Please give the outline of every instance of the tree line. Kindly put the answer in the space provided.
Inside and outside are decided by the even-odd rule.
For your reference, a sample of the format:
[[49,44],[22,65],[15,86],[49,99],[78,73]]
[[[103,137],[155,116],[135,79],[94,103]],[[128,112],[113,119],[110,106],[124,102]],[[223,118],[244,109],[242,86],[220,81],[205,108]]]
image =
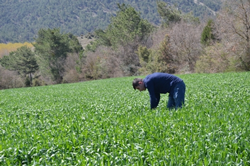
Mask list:
[[[148,20],[151,24],[158,25],[160,24],[159,14],[157,12],[156,0],[146,0],[142,1],[134,0],[101,0],[103,1],[95,0],[76,0],[72,1],[68,0],[60,0],[60,2],[56,0],[34,0],[30,1],[24,0],[20,1],[14,0],[2,0],[0,6],[0,20],[1,24],[0,29],[0,42],[5,43],[12,42],[16,43],[21,42],[34,42],[34,39],[41,28],[45,29],[49,28],[50,29],[59,28],[64,33],[71,33],[77,36],[91,32],[97,29],[104,29],[110,24],[110,16],[114,16],[118,9],[116,3],[125,3],[129,4],[141,13],[142,18]],[[194,0],[163,0],[170,4],[178,4],[177,7],[185,13],[192,11],[196,17],[202,17],[207,14],[211,13],[205,6],[199,5],[194,3]],[[212,10],[217,11],[220,6],[220,0],[202,0],[203,4],[209,5]]]
[[215,19],[208,18],[206,22],[202,22],[191,13],[182,13],[176,6],[170,5],[162,1],[157,1],[157,10],[161,18],[161,26],[157,27],[141,17],[140,13],[131,6],[124,4],[118,4],[119,9],[116,13],[116,15],[111,17],[110,23],[106,29],[97,29],[94,33],[95,40],[88,45],[83,49],[76,37],[73,34],[61,33],[59,29],[40,29],[34,43],[34,50],[24,46],[4,57],[0,60],[0,88],[10,88],[28,86],[34,86],[76,82],[88,80],[116,77],[148,74],[153,72],[182,73],[186,73],[203,72],[208,73],[238,71],[250,71],[250,51],[249,30],[249,13],[250,5],[249,1],[241,0],[235,3],[233,0],[223,6],[217,15]]

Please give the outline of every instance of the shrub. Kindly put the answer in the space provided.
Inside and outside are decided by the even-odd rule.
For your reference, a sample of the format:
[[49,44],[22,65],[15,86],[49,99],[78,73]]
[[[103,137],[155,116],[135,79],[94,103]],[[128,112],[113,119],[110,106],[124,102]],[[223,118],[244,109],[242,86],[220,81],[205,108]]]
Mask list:
[[17,88],[23,87],[25,86],[24,81],[20,76],[21,75],[19,75],[14,71],[5,70],[4,68],[0,66],[0,77],[1,75],[0,82],[0,89]]
[[195,71],[198,73],[215,73],[220,72],[235,71],[236,69],[234,63],[236,62],[233,58],[233,57],[228,54],[224,49],[222,44],[217,43],[216,45],[206,47],[202,56],[200,56],[198,61],[196,62]]

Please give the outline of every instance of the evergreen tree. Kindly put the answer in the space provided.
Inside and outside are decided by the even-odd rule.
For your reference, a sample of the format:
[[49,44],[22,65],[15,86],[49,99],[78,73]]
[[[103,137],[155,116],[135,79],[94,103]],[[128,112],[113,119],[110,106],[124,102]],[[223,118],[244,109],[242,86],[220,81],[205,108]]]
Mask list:
[[111,46],[112,48],[117,49],[120,45],[124,52],[120,58],[122,62],[124,67],[123,72],[127,75],[131,75],[137,72],[139,65],[139,61],[138,57],[135,52],[139,45],[143,45],[150,33],[154,27],[146,20],[142,19],[139,13],[132,7],[128,5],[122,4],[123,5],[118,4],[119,11],[117,11],[116,15],[111,18],[111,22],[106,30],[99,30],[95,31],[97,37],[97,41],[92,47],[88,47],[88,49],[93,50],[99,45]]
[[162,23],[163,26],[167,26],[171,24],[171,23],[175,23],[180,21],[181,19],[181,13],[178,9],[174,7],[169,5],[166,3],[162,1],[157,1],[157,8],[158,12],[161,17],[163,22]]
[[208,20],[207,24],[204,28],[201,35],[201,43],[205,45],[209,45],[210,43],[216,39],[214,34],[213,31],[213,24],[214,24],[213,20],[209,19],[211,20]]
[[82,48],[76,38],[71,34],[61,34],[59,29],[40,29],[38,33],[38,37],[35,39],[35,43],[34,45],[36,54],[37,54],[39,61],[38,61],[40,68],[40,70],[44,76],[48,77],[53,81],[57,83],[61,83],[64,70],[64,69],[63,65],[67,56],[67,53],[71,52],[75,52],[78,53]]
[[27,74],[29,77],[28,84],[25,85],[31,85],[32,81],[32,73],[35,73],[39,68],[39,67],[36,60],[35,55],[31,50],[31,49],[26,46],[23,46],[19,48],[18,47],[17,51],[11,52],[9,56],[4,56],[1,60],[0,62],[2,66],[9,70],[17,71],[19,74],[25,78],[26,78]]
[[158,12],[162,19],[162,26],[166,27],[173,23],[176,23],[181,21],[182,19],[184,22],[199,23],[199,18],[195,17],[193,13],[192,12],[186,13],[182,13],[176,6],[178,5],[173,6],[169,5],[166,3],[162,1],[157,1],[157,8]]
[[95,31],[97,38],[98,36],[98,41],[102,44],[107,46],[111,46],[115,47],[119,45],[126,45],[128,42],[136,40],[139,42],[148,37],[149,33],[152,31],[153,27],[148,21],[141,18],[139,13],[132,7],[128,5],[122,4],[123,5],[118,4],[119,11],[115,14],[117,15],[111,18],[111,22],[108,27],[105,31],[101,30],[99,30]]

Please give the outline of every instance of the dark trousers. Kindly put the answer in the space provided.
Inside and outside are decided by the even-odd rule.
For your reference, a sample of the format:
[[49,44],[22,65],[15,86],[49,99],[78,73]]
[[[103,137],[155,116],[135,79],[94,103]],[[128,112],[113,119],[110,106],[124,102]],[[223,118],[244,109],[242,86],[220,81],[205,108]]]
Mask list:
[[169,99],[168,101],[167,108],[171,109],[176,108],[174,109],[182,108],[182,107],[184,104],[185,97],[185,93],[186,87],[184,82],[182,82],[178,83],[174,88],[174,91],[172,95],[169,95]]

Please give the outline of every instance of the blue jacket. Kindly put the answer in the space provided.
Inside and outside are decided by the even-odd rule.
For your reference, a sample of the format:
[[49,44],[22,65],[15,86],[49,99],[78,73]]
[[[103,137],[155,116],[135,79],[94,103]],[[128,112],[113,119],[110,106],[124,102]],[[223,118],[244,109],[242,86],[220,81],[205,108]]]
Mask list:
[[173,75],[165,73],[154,73],[145,77],[143,80],[145,87],[149,90],[151,109],[154,108],[155,108],[158,106],[160,99],[160,94],[162,93],[164,94],[169,93],[169,95],[171,95],[173,94],[173,90],[176,84],[183,81],[183,80]]

